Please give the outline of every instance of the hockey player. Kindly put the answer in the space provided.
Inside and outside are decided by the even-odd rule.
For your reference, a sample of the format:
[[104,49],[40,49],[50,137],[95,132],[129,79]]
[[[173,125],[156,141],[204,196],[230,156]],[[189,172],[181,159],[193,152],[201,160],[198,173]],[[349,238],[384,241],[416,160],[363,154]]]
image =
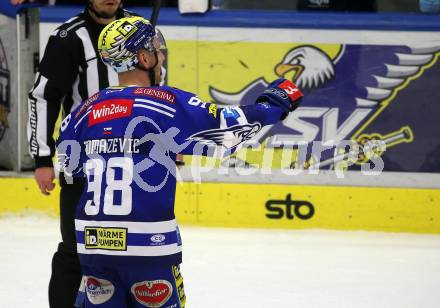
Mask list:
[[[85,9],[77,15],[60,25],[50,36],[36,76],[34,85],[29,94],[28,141],[31,154],[35,161],[35,178],[39,188],[45,196],[53,192],[55,175],[52,161],[52,157],[55,153],[55,142],[53,136],[55,125],[61,109],[63,118],[72,111],[84,100],[101,89],[118,84],[117,74],[100,59],[97,43],[100,32],[107,24],[119,18],[133,14],[121,8],[121,0],[84,0]],[[64,176],[60,176],[60,194],[59,198],[60,212],[60,228],[62,240],[52,258],[52,270],[49,286],[49,307],[54,308],[72,308],[74,303],[82,275],[76,248],[74,221],[75,209],[84,188],[84,180],[80,177],[74,179],[73,184],[67,185]]]
[[174,176],[176,154],[207,154],[206,146],[211,144],[224,147],[231,154],[239,144],[251,138],[265,125],[274,124],[296,108],[302,94],[292,82],[282,79],[274,81],[254,104],[240,108],[218,108],[215,104],[204,102],[194,94],[174,88],[158,85],[164,56],[160,49],[166,45],[163,38],[148,21],[140,17],[128,17],[113,22],[105,27],[100,35],[98,44],[102,59],[113,67],[119,75],[120,86],[108,88],[95,94],[66,117],[61,126],[57,148],[66,173],[86,177],[86,187],[78,205],[75,222],[77,248],[84,275],[85,307],[177,307],[184,307],[185,297],[182,278],[178,269],[182,259],[182,244],[174,212],[176,180]]

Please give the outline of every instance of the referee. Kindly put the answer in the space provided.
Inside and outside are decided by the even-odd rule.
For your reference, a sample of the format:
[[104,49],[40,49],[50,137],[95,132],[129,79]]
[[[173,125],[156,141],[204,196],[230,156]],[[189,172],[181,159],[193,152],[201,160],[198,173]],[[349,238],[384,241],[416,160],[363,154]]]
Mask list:
[[[28,101],[29,107],[28,135],[30,151],[35,161],[35,178],[42,193],[48,195],[54,188],[54,170],[52,160],[55,151],[53,135],[55,126],[61,107],[64,115],[68,114],[84,100],[106,87],[118,84],[118,78],[113,69],[102,62],[97,50],[99,34],[104,27],[114,20],[131,14],[121,8],[121,0],[89,0],[83,12],[65,22],[55,30],[50,37],[40,64],[34,86],[30,92]],[[52,271],[49,287],[49,303],[51,308],[69,308],[73,307],[82,275],[76,249],[74,219],[76,206],[84,187],[84,179],[73,179],[73,185],[67,185],[65,177],[61,175],[60,180],[61,191],[60,196],[60,213],[62,242],[60,242],[52,260]]]

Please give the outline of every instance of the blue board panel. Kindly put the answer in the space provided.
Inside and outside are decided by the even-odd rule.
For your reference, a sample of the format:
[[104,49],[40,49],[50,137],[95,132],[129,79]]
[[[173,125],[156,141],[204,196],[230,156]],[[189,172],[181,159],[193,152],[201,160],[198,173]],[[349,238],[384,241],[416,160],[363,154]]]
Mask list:
[[[237,10],[219,10],[211,11],[205,14],[189,14],[181,15],[176,8],[162,8],[159,19],[159,25],[190,26],[229,27],[288,28],[325,29],[351,29],[384,30],[427,31],[440,31],[440,19],[438,15],[411,14],[361,13],[321,13],[286,11]],[[82,10],[83,6],[53,6],[41,8],[41,20],[44,22],[61,22],[66,20]],[[144,16],[150,16],[152,11],[148,8],[133,7],[135,8],[128,8]]]

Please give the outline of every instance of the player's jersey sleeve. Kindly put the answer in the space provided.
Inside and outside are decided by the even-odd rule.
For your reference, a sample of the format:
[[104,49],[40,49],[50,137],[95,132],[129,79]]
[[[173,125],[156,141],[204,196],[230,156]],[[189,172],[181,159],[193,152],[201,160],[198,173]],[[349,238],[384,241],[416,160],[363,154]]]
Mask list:
[[82,155],[84,155],[81,147],[80,138],[80,132],[79,134],[80,127],[77,122],[77,119],[74,115],[75,111],[65,117],[61,123],[59,137],[56,142],[56,148],[58,161],[60,165],[60,172],[64,172],[66,175],[71,176],[79,177],[83,176],[82,169]]
[[279,107],[261,103],[238,107],[237,106],[231,107],[219,108],[216,104],[204,102],[194,94],[187,92],[177,90],[178,104],[178,110],[175,122],[179,131],[179,142],[184,143],[187,145],[180,153],[188,155],[199,155],[208,153],[200,153],[200,149],[204,146],[221,147],[224,154],[232,154],[240,145],[254,137],[264,126],[274,124],[279,121],[283,111]]

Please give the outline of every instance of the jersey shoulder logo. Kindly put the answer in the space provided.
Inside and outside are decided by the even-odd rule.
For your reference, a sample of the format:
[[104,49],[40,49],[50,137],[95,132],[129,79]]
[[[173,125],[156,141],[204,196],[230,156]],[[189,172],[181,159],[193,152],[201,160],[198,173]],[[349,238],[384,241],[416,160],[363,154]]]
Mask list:
[[203,144],[222,146],[222,145],[228,149],[235,147],[244,142],[254,137],[261,129],[261,124],[257,122],[250,124],[245,124],[235,125],[227,128],[223,128],[207,130],[199,132],[190,136],[187,140],[199,142]]

